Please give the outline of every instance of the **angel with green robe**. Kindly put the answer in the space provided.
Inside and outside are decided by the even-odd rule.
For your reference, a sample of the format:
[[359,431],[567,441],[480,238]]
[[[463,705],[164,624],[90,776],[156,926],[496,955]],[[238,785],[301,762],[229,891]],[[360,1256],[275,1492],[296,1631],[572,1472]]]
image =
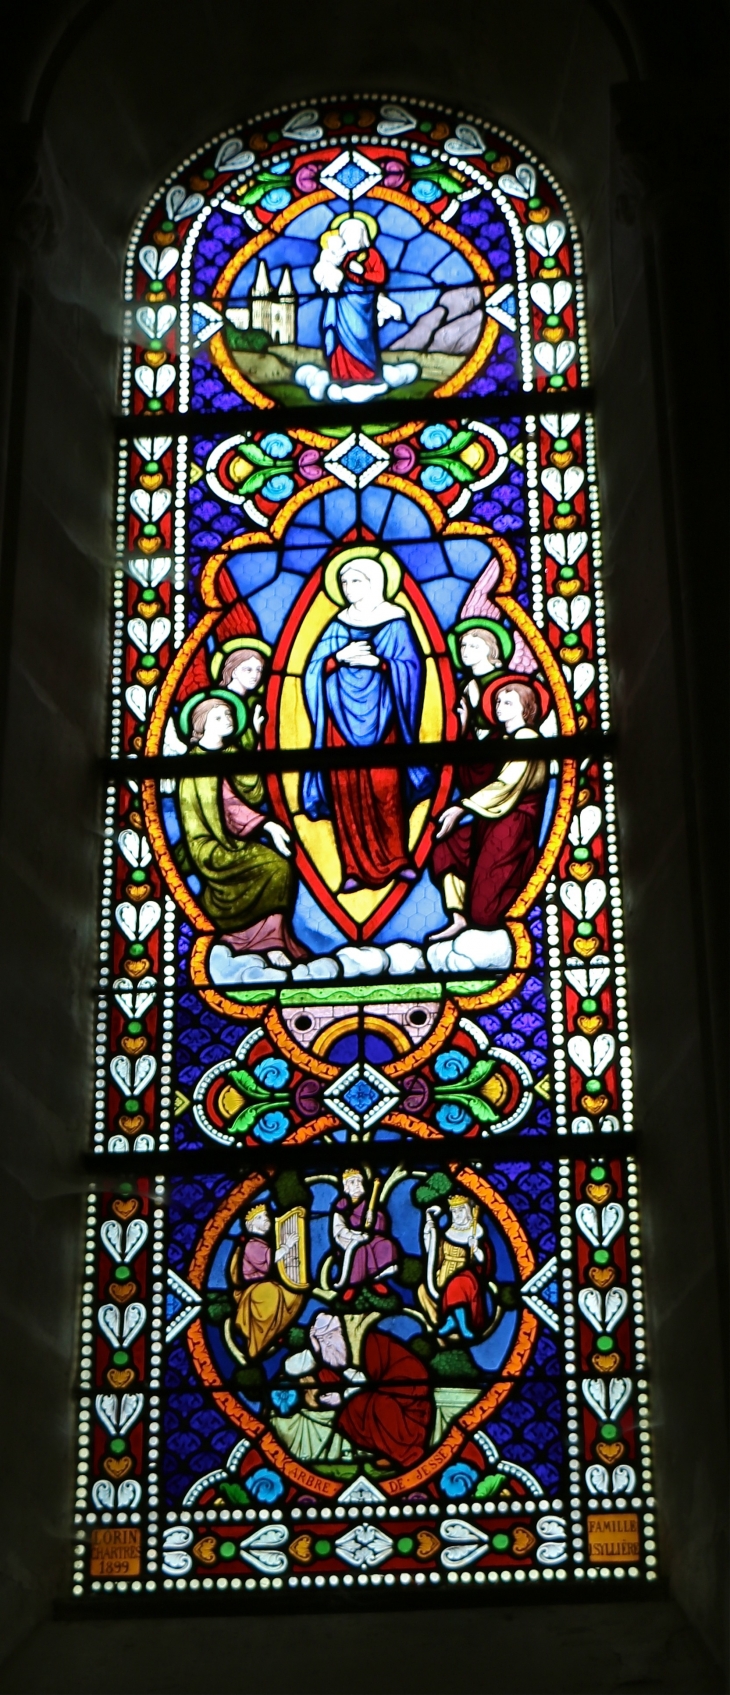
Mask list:
[[[201,770],[201,775],[185,776],[179,782],[179,805],[187,855],[201,883],[200,904],[234,954],[251,952],[281,955],[281,964],[302,957],[302,951],[289,932],[286,919],[293,905],[294,885],[290,838],[285,828],[262,812],[263,786],[259,777],[232,773],[224,778]],[[240,695],[222,687],[190,698],[181,710],[180,727],[194,753],[234,752],[237,745],[255,745],[255,732],[248,724],[247,709]]]

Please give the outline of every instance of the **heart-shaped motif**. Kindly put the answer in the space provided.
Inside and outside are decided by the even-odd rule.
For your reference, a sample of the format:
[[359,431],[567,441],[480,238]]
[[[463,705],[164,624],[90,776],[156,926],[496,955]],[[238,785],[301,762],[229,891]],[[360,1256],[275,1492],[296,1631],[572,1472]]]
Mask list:
[[626,1288],[616,1287],[611,1290],[605,1301],[605,1328],[611,1333],[621,1322],[626,1312],[628,1305],[628,1294]]
[[134,1071],[134,1091],[136,1095],[141,1095],[156,1073],[156,1059],[150,1055],[146,1055],[136,1061]]
[[573,691],[576,701],[581,700],[592,684],[595,673],[594,666],[587,662],[582,662],[576,668],[573,674]]
[[578,1304],[583,1316],[599,1335],[604,1330],[603,1304],[601,1298],[595,1289],[582,1288],[578,1294]]
[[378,123],[377,128],[379,134],[386,137],[405,133],[416,128],[416,120],[407,113],[402,107],[391,104],[384,104],[381,109],[381,117]]
[[473,125],[466,124],[458,124],[454,136],[448,139],[444,145],[444,150],[452,156],[457,157],[463,157],[482,154],[484,150],[484,144],[480,135]]
[[133,1037],[126,1034],[121,1041],[121,1045],[125,1053],[133,1056],[142,1052],[147,1044],[147,1039],[144,1035]]
[[609,1097],[603,1094],[589,1096],[585,1095],[581,1096],[581,1104],[584,1110],[595,1116],[603,1112],[609,1103]]
[[129,976],[135,978],[140,977],[150,970],[150,962],[146,959],[140,960],[125,960],[125,970]]
[[542,257],[553,256],[557,254],[565,239],[566,233],[566,226],[561,220],[553,219],[545,225],[530,224],[525,231],[526,239],[529,245]]
[[432,1530],[420,1530],[417,1535],[416,1542],[416,1549],[417,1557],[423,1559],[427,1559],[433,1556],[438,1550],[440,1546],[440,1539]]
[[139,1203],[136,1198],[132,1197],[127,1199],[118,1198],[113,1201],[112,1206],[112,1210],[119,1219],[125,1221],[133,1216],[138,1209]]
[[125,1283],[112,1282],[109,1286],[109,1291],[114,1301],[124,1305],[137,1291],[137,1285],[131,1280]]
[[107,1372],[107,1379],[112,1389],[117,1390],[124,1390],[134,1381],[135,1373],[131,1368],[120,1369],[114,1368],[110,1368]]
[[610,1485],[608,1472],[603,1466],[595,1464],[588,1467],[586,1471],[586,1482],[589,1492],[595,1495],[607,1495]]
[[598,1215],[594,1206],[587,1203],[581,1203],[576,1210],[576,1220],[581,1233],[596,1247],[600,1246],[601,1240],[599,1229]]
[[115,1480],[121,1479],[127,1476],[133,1465],[133,1460],[129,1455],[117,1458],[108,1457],[104,1461],[104,1469],[109,1477]]
[[132,1089],[132,1066],[130,1066],[129,1059],[122,1059],[122,1054],[115,1054],[108,1068],[112,1074],[113,1080],[123,1095],[128,1095]]
[[102,1243],[113,1262],[120,1263],[123,1255],[122,1238],[122,1232],[120,1224],[112,1219],[107,1219],[101,1226],[100,1235]]
[[592,1359],[594,1368],[605,1375],[609,1375],[617,1369],[620,1363],[620,1356],[617,1352],[613,1351],[606,1354],[593,1354]]
[[571,876],[580,882],[585,882],[590,878],[594,870],[593,862],[590,861],[581,863],[573,861],[569,865]]
[[323,130],[318,121],[318,114],[316,109],[310,108],[294,115],[283,127],[283,135],[296,140],[311,141],[319,140],[323,134]]
[[632,1389],[632,1380],[627,1377],[620,1377],[613,1380],[608,1386],[610,1415],[614,1419],[618,1418],[631,1397]]
[[601,1016],[597,1014],[591,1016],[583,1014],[578,1017],[577,1022],[579,1029],[588,1036],[594,1035],[600,1028],[603,1021]]
[[593,1285],[599,1290],[608,1288],[614,1280],[616,1274],[614,1268],[609,1266],[605,1267],[591,1266],[588,1271],[588,1276]]
[[125,1235],[124,1258],[128,1266],[134,1258],[146,1241],[149,1231],[148,1223],[140,1218],[136,1218],[128,1225]]
[[614,1201],[607,1204],[603,1209],[601,1216],[601,1237],[603,1245],[606,1246],[610,1243],[621,1228],[624,1221],[624,1212],[622,1207],[619,1203]]
[[599,1458],[605,1463],[610,1465],[620,1459],[625,1451],[625,1444],[621,1441],[616,1440],[611,1442],[600,1441],[596,1443],[596,1452]]
[[[151,892],[151,886],[148,882],[140,885],[130,884],[126,886],[126,895],[132,900],[138,902],[144,901]],[[159,673],[155,671],[145,673],[148,677],[151,675],[155,676]]]
[[289,1547],[289,1552],[293,1559],[299,1563],[309,1563],[312,1559],[312,1539],[310,1535],[302,1534],[294,1538]]
[[143,1304],[139,1302],[133,1302],[123,1314],[122,1337],[122,1342],[125,1348],[129,1348],[134,1340],[143,1328],[146,1321],[146,1310]]
[[522,1526],[517,1526],[513,1533],[512,1544],[512,1549],[514,1554],[519,1557],[523,1557],[531,1551],[536,1545],[536,1538],[532,1533]]
[[606,1417],[607,1409],[607,1392],[605,1384],[599,1380],[584,1378],[582,1385],[584,1397],[598,1419],[602,1421]]
[[115,1348],[119,1346],[120,1334],[120,1325],[121,1315],[117,1306],[111,1303],[105,1303],[99,1308],[98,1315],[99,1324],[103,1333]]
[[613,1184],[609,1181],[603,1181],[599,1182],[591,1181],[586,1186],[586,1193],[589,1199],[599,1205],[601,1205],[609,1199],[612,1192]]
[[[131,942],[136,940],[140,915],[132,904],[127,901],[123,901],[115,908],[115,917],[118,926]],[[141,717],[146,711],[146,697],[143,690],[138,691],[144,698],[144,707]],[[133,691],[127,690],[128,695]]]
[[599,937],[576,937],[573,942],[573,946],[578,954],[585,959],[591,958],[601,945]]
[[213,1536],[208,1535],[202,1538],[193,1545],[192,1552],[201,1563],[206,1564],[212,1564],[216,1562],[217,1556],[217,1545]]
[[221,173],[228,173],[244,169],[254,163],[255,155],[249,150],[245,149],[242,141],[236,137],[229,137],[220,147],[215,159],[214,168]]
[[199,193],[187,194],[185,189],[181,185],[177,185],[168,190],[166,197],[166,208],[168,217],[174,222],[180,222],[195,215],[201,209],[204,204],[203,196]]
[[145,1119],[143,1114],[138,1113],[136,1114],[124,1114],[120,1116],[119,1121],[120,1128],[125,1132],[134,1133],[144,1128]]

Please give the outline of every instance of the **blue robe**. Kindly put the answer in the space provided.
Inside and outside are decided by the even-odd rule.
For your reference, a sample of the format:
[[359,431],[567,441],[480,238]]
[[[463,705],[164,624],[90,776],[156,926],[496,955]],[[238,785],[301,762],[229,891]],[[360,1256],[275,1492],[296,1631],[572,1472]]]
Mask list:
[[[305,697],[314,728],[314,746],[376,747],[384,742],[414,744],[417,740],[424,691],[424,664],[407,617],[363,629],[336,618],[326,627],[309,661],[304,678]],[[406,810],[434,789],[430,769],[414,765],[405,774],[393,769],[325,773],[310,771],[303,776],[302,806],[311,819],[332,818],[348,878],[377,887],[408,865]],[[381,662],[378,668],[332,663],[337,651],[352,641],[367,640]]]

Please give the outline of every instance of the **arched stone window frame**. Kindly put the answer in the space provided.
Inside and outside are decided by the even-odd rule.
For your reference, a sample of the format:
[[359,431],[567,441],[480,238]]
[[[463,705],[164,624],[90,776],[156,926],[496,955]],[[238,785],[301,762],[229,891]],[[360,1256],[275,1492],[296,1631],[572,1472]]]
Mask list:
[[[32,579],[25,575],[20,582],[19,604],[20,614],[20,621],[21,623],[24,616],[25,605],[27,605],[27,600],[24,599],[27,597],[27,586]],[[605,424],[601,430],[601,443],[610,442],[610,429],[611,421],[609,413],[611,408],[608,408],[608,412],[606,412],[606,417]],[[32,412],[32,385],[30,385],[30,422],[34,423],[34,412]],[[598,314],[598,341],[600,341],[601,327],[601,318]],[[57,275],[53,285],[58,291],[59,285],[58,276]],[[544,153],[549,153],[549,149],[545,146],[541,148]],[[71,820],[69,820],[69,829],[71,829],[71,834],[73,834],[73,824],[71,824]],[[80,1066],[80,1070],[78,1070],[78,1076],[80,1076],[83,1071],[83,1066]],[[76,787],[76,795],[80,795],[81,789]],[[606,449],[606,458],[610,458],[610,453],[608,453],[608,449]],[[516,123],[512,125],[517,129],[521,126]],[[487,105],[482,99],[479,105]],[[620,632],[620,620],[618,620],[618,632]],[[649,1027],[652,1027],[652,1020],[649,1019]],[[71,759],[71,770],[73,770],[73,759]],[[83,1027],[83,1019],[81,1019],[80,1028]],[[22,641],[22,631],[20,631],[20,641]],[[12,751],[12,742],[10,742],[10,751]],[[10,771],[12,771],[12,763],[10,763]],[[613,425],[618,426],[613,419]],[[107,370],[110,370],[110,366],[107,365]],[[17,739],[15,739],[15,744],[17,744]],[[64,286],[62,282],[60,286]],[[59,298],[57,294],[55,298]],[[613,439],[617,439],[617,437],[613,437]],[[27,625],[25,625],[25,629],[27,629]],[[89,930],[86,934],[90,934]]]

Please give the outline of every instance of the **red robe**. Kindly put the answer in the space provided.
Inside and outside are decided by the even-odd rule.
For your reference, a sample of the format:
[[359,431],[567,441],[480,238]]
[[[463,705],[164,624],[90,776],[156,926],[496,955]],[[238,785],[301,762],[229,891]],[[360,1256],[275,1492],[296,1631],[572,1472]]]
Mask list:
[[338,1430],[359,1448],[369,1450],[387,1458],[400,1468],[406,1469],[420,1462],[425,1450],[432,1414],[426,1365],[398,1340],[383,1332],[373,1331],[366,1336],[363,1352],[363,1368],[369,1380],[369,1384],[346,1402],[337,1419]]
[[[408,866],[407,831],[400,773],[397,768],[332,770],[329,775],[335,832],[342,857],[345,877],[375,888],[389,882]],[[347,745],[330,718],[327,725],[327,746],[339,747]],[[393,745],[397,736],[391,731],[385,738],[386,744]]]
[[542,792],[529,791],[514,809],[501,819],[489,820],[478,818],[456,829],[444,840],[435,844],[432,862],[434,874],[439,879],[449,871],[467,883],[466,914],[468,922],[478,928],[488,930],[498,928],[512,904],[527,883],[538,859],[538,837],[543,804]]

